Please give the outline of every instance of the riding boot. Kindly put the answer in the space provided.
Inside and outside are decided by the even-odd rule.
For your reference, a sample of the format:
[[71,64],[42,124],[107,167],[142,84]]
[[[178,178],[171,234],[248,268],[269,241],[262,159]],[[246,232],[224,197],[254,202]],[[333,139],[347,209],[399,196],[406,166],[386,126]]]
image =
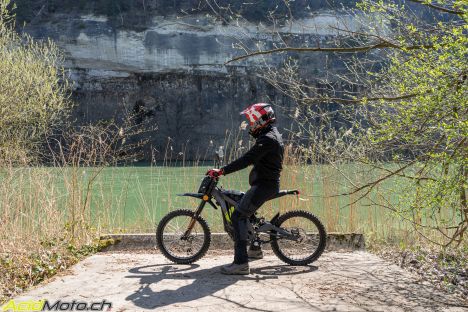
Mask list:
[[232,263],[221,267],[221,272],[222,274],[231,275],[246,275],[250,274],[250,270],[248,262],[247,263],[241,264]]

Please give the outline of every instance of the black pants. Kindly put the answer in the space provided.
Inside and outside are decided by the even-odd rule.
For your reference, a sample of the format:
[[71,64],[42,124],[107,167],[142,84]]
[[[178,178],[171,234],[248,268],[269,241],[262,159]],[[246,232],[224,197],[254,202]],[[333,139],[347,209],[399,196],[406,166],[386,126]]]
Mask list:
[[270,199],[279,192],[279,182],[273,181],[258,181],[249,189],[243,197],[237,209],[232,213],[232,222],[234,230],[235,250],[234,263],[239,264],[248,263],[247,248],[248,240],[249,220],[250,216],[254,214],[264,202]]

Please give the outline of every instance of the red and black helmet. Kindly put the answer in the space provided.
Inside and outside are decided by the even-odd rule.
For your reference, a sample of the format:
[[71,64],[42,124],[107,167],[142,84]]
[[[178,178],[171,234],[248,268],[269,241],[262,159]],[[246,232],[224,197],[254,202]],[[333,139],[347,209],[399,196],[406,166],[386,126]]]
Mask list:
[[268,125],[273,123],[277,120],[273,109],[270,104],[264,103],[258,103],[250,106],[240,113],[241,115],[245,115],[249,121],[250,128],[248,132],[252,135],[256,135],[260,130]]

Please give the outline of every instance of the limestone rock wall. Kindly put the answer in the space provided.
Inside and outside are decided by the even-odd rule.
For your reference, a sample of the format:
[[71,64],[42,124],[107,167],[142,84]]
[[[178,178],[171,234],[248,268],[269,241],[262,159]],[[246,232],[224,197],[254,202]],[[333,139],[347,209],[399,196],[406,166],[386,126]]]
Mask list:
[[[249,104],[268,101],[276,105],[279,116],[279,126],[284,130],[294,126],[289,116],[294,109],[294,103],[257,77],[257,72],[262,64],[262,58],[254,58],[226,66],[224,62],[242,53],[236,46],[241,42],[248,48],[271,48],[277,40],[277,33],[281,33],[291,44],[309,42],[324,44],[340,34],[331,26],[358,28],[347,15],[338,17],[327,11],[319,11],[305,17],[292,25],[277,27],[259,22],[247,22],[241,25],[223,23],[205,14],[154,16],[146,19],[137,28],[116,27],[115,21],[104,15],[73,13],[64,14],[61,10],[36,17],[22,29],[37,39],[51,38],[65,51],[67,67],[74,82],[75,114],[79,123],[122,119],[129,112],[143,112],[141,119],[157,126],[158,130],[150,135],[150,147],[158,159],[162,159],[170,136],[174,154],[184,152],[186,159],[193,159],[205,154],[210,141],[215,145],[222,145],[226,136],[226,130],[237,130],[243,118],[237,113]],[[327,66],[339,67],[339,63],[320,53],[301,58],[306,75],[322,74]],[[280,65],[284,56],[274,56],[272,63]]]

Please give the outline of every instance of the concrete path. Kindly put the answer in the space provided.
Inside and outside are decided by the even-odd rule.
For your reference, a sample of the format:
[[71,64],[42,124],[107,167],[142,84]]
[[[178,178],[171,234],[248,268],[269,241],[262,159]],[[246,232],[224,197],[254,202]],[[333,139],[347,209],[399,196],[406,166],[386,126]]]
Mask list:
[[90,302],[105,299],[113,304],[112,311],[143,311],[147,310],[166,311],[285,311],[289,312],[298,311],[468,311],[468,303],[440,292],[420,281],[414,276],[394,265],[390,265],[374,255],[364,252],[345,253],[327,252],[313,266],[303,267],[293,267],[285,265],[272,255],[267,255],[265,259],[251,263],[252,274],[248,276],[225,276],[219,273],[220,266],[231,261],[231,255],[209,255],[194,265],[174,265],[158,253],[108,253],[94,255],[71,268],[66,275],[56,277],[47,284],[41,285],[15,300],[17,301],[47,299],[52,302],[56,300],[69,301],[76,300]]

